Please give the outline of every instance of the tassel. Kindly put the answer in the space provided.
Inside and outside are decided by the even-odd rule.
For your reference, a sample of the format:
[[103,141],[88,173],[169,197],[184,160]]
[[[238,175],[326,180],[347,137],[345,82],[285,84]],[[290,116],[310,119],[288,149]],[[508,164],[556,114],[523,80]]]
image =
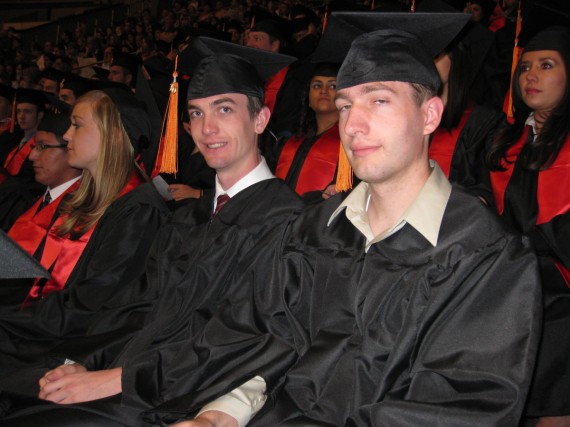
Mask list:
[[343,192],[352,189],[353,181],[353,175],[351,166],[349,162],[344,148],[342,144],[340,144],[338,166],[336,181],[335,187],[338,192]]
[[522,0],[519,0],[516,29],[514,46],[512,63],[511,72],[511,81],[508,94],[507,117],[508,120],[512,120],[514,116],[512,95],[513,83],[512,79],[520,58],[522,54],[522,49],[518,45],[519,41],[519,37],[522,25],[522,14],[521,12]]
[[178,75],[177,71],[178,59],[178,55],[175,60],[175,65],[173,75],[173,81],[170,87],[170,93],[162,128],[159,153],[156,162],[160,161],[160,166],[159,171],[170,174],[177,174],[177,154],[178,132],[178,84],[177,79]]
[[325,10],[325,14],[323,20],[322,26],[322,30],[321,34],[323,34],[326,28],[328,20],[328,5],[327,5]]

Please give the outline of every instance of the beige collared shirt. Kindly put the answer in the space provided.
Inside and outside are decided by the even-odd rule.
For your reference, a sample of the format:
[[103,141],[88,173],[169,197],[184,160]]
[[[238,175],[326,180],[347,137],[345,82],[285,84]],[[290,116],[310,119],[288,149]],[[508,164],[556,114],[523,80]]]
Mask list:
[[422,188],[418,196],[397,222],[385,232],[375,236],[369,224],[367,212],[370,199],[369,185],[364,182],[360,183],[334,212],[329,220],[328,225],[330,226],[334,219],[344,210],[347,218],[366,238],[366,245],[364,249],[367,252],[371,245],[380,241],[390,236],[399,230],[407,223],[413,227],[434,246],[436,246],[442,219],[451,191],[451,185],[440,168],[435,161],[430,160],[431,172],[428,179]]

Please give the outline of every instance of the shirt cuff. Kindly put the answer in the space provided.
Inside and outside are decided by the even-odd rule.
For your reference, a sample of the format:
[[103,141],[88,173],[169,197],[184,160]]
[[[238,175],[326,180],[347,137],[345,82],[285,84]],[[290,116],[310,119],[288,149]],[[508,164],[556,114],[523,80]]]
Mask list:
[[265,394],[266,386],[265,380],[261,376],[256,376],[230,392],[205,405],[199,412],[198,415],[210,410],[221,411],[237,420],[239,427],[244,427],[263,406],[267,397]]

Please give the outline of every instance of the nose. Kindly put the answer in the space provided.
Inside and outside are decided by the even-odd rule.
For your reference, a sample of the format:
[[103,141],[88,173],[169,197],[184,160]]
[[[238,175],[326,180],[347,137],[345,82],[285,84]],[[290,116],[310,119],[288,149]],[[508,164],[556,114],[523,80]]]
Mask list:
[[34,161],[36,161],[39,157],[39,150],[37,149],[32,149],[29,155],[29,160]]
[[216,120],[212,116],[205,114],[202,121],[202,134],[205,135],[211,135],[216,134],[218,129],[217,128]]
[[350,136],[354,136],[358,134],[366,134],[367,130],[367,122],[364,116],[364,113],[353,106],[352,106],[350,110],[344,114],[341,114],[340,125],[346,135]]
[[63,136],[63,138],[67,143],[71,142],[74,131],[74,129],[73,125],[71,126],[70,126]]
[[538,77],[536,68],[533,66],[532,65],[526,73],[525,77],[527,81],[536,81],[537,77]]

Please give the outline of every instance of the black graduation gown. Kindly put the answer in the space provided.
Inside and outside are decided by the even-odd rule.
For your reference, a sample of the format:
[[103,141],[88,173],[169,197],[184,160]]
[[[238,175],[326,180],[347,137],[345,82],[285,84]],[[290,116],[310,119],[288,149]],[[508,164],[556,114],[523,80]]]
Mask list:
[[[271,242],[290,216],[296,214],[302,207],[301,199],[279,179],[268,179],[260,182],[242,191],[228,201],[215,218],[211,219],[214,192],[207,192],[204,197],[176,210],[170,222],[163,227],[148,258],[146,273],[147,284],[163,290],[146,326],[127,346],[113,365],[123,366],[123,388],[125,397],[122,403],[131,406],[123,409],[115,398],[66,407],[65,417],[71,423],[82,421],[85,413],[97,413],[102,417],[101,426],[112,420],[131,426],[137,424],[136,416],[141,408],[148,409],[161,401],[161,391],[179,379],[187,346],[192,344],[186,340],[199,332],[233,282],[232,277],[239,274],[244,266],[250,264],[259,252],[258,242]],[[108,367],[101,356],[101,351],[79,360],[92,370]],[[54,405],[45,405],[24,409],[19,415],[53,410]]]
[[[89,241],[62,291],[52,293],[42,300],[33,303],[26,309],[19,312],[2,313],[0,317],[0,390],[16,391],[25,394],[37,395],[37,368],[44,371],[63,362],[66,357],[79,362],[85,354],[90,354],[93,348],[105,347],[107,357],[114,358],[131,334],[142,325],[142,318],[150,309],[160,290],[147,284],[142,277],[146,258],[157,231],[167,218],[168,210],[152,184],[143,184],[112,203],[98,223]],[[52,352],[58,353],[52,360],[45,359]],[[33,373],[27,377],[27,370]]]
[[[496,218],[475,198],[454,187],[445,212],[436,248],[409,225],[364,252],[364,239],[342,213],[330,227],[325,226],[340,197],[308,209],[294,224],[274,253],[259,258],[274,259],[272,272],[253,267],[251,275],[244,274],[254,285],[238,289],[232,300],[224,304],[193,343],[178,370],[188,393],[169,400],[145,415],[149,421],[169,423],[190,415],[202,405],[258,374],[268,382],[270,400],[250,425],[326,425],[447,426],[470,425],[516,425],[524,405],[538,344],[541,310],[538,274],[534,255],[520,237],[506,233]],[[159,390],[164,400],[184,390],[173,386]],[[144,388],[142,375],[139,387]]]

